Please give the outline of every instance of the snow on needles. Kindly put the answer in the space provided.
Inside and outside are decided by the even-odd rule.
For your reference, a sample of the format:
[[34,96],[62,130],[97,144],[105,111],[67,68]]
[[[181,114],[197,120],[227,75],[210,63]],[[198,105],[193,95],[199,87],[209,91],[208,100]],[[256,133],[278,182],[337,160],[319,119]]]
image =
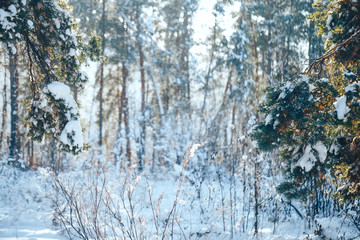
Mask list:
[[[299,166],[299,167],[304,169],[306,171],[304,172],[309,172],[314,166],[317,160],[318,160],[322,163],[324,163],[326,159],[327,155],[327,147],[320,141],[314,145],[310,145],[310,144],[306,146],[303,156],[298,160],[296,164],[292,165],[291,169],[293,170],[295,167]],[[317,155],[313,154],[316,152]]]
[[78,107],[76,103],[71,95],[71,91],[70,87],[63,83],[55,81],[47,85],[47,86],[44,90],[45,93],[50,93],[55,100],[62,101],[66,108],[65,115],[68,121],[61,133],[60,137],[60,141],[65,145],[69,146],[73,149],[77,149],[82,150],[83,146],[83,140],[82,129],[80,123],[78,119]]
[[345,117],[345,116],[350,110],[346,105],[346,97],[344,94],[344,96],[337,98],[336,97],[337,101],[334,104],[334,106],[337,112],[337,117],[339,120],[343,120]]
[[[76,121],[70,121],[67,123],[60,136],[60,140],[63,144],[71,146],[76,147],[79,149],[82,149],[83,147],[83,140],[82,129],[80,124],[78,120],[74,120]],[[72,136],[72,140],[71,138]]]
[[360,88],[360,84],[359,82],[355,82],[355,83],[350,84],[345,87],[345,91],[348,92],[356,92],[358,87],[359,88]]
[[66,113],[66,116],[69,121],[73,119],[77,119],[78,112],[78,108],[76,103],[71,95],[71,92],[70,87],[65,84],[60,82],[55,81],[47,85],[48,90],[55,99],[56,100],[60,100],[64,101],[64,103],[65,107],[70,110]]

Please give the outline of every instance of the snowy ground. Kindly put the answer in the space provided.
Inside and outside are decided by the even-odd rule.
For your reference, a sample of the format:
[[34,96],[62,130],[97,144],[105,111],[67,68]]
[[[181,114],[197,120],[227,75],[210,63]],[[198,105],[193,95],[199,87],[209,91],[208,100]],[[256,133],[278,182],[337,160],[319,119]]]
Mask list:
[[4,167],[0,167],[0,239],[13,239],[32,240],[37,239],[41,240],[52,239],[62,239],[56,230],[52,226],[51,208],[46,200],[49,188],[46,185],[45,177],[39,172],[17,172]]
[[[0,167],[0,239],[37,239],[41,240],[50,239],[67,239],[59,232],[59,225],[54,224],[53,207],[53,202],[55,195],[52,185],[50,173],[44,169],[22,172],[6,167]],[[129,178],[122,178],[114,172],[106,175],[107,187],[114,199],[120,200],[121,192],[125,189],[133,190],[133,200],[137,224],[136,229],[143,233],[146,239],[157,239],[163,230],[165,225],[165,220],[171,212],[178,186],[178,178],[182,167],[177,167],[179,169],[154,176],[148,172],[136,177],[133,173],[128,173]],[[185,172],[185,176],[177,202],[176,222],[174,226],[174,239],[231,239],[231,234],[229,224],[229,213],[227,209],[223,210],[229,203],[225,201],[222,206],[220,195],[219,185],[214,180],[204,181],[202,189],[191,182],[191,173]],[[308,228],[305,221],[301,220],[291,209],[284,209],[291,212],[285,217],[281,217],[275,226],[262,212],[260,223],[260,233],[257,238],[253,238],[253,223],[254,217],[252,211],[250,211],[247,230],[241,232],[241,227],[245,220],[240,217],[236,220],[235,228],[233,232],[233,239],[322,239],[314,237],[314,226]],[[89,177],[88,172],[76,170],[59,176],[65,184],[74,184],[79,191],[84,191],[78,197],[83,206],[91,202],[91,186],[94,186],[94,179]],[[356,231],[345,223],[330,218],[320,220],[326,234],[336,240],[340,233],[347,239],[358,239]],[[125,209],[118,200],[117,208],[121,214],[125,214],[127,203]],[[239,202],[237,208],[239,217],[243,208]],[[201,201],[198,200],[198,193],[196,189],[201,189]],[[149,198],[151,194],[154,209],[151,207]],[[223,181],[224,189],[228,189],[227,181]],[[124,219],[125,227],[130,226],[128,221]],[[160,234],[156,234],[156,225],[159,229]],[[223,220],[226,223],[224,232]],[[222,194],[229,194],[226,190]],[[101,185],[101,180],[97,183]]]

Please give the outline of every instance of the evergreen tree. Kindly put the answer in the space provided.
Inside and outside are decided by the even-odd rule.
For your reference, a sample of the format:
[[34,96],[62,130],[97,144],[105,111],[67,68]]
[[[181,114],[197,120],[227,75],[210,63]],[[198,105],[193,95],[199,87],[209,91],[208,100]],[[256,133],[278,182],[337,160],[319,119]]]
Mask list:
[[[10,0],[0,2],[1,17],[0,22],[0,41],[7,45],[11,64],[11,82],[14,86],[11,96],[16,98],[17,79],[16,72],[16,54],[23,48],[26,54],[23,60],[27,63],[31,89],[28,102],[29,113],[26,124],[29,129],[29,135],[35,140],[41,141],[45,134],[50,135],[59,140],[60,146],[65,150],[77,153],[83,149],[82,132],[78,118],[78,108],[76,103],[70,95],[70,88],[66,85],[80,87],[86,81],[86,77],[79,70],[80,64],[91,50],[90,46],[83,43],[81,39],[76,37],[76,32],[73,21],[68,13],[66,3],[59,3],[54,0],[32,1],[22,1]],[[14,153],[13,146],[16,144],[12,142],[10,148],[11,158]],[[17,110],[15,104],[12,110]],[[11,132],[15,133],[13,125]]]
[[333,184],[337,190],[335,196],[342,201],[346,200],[351,201],[359,197],[359,135],[359,113],[358,109],[359,91],[358,79],[359,69],[359,59],[355,53],[359,50],[358,35],[359,27],[356,21],[359,12],[357,2],[349,1],[318,1],[313,5],[317,11],[310,16],[316,23],[320,33],[326,39],[325,46],[326,53],[311,64],[307,70],[307,74],[288,81],[283,85],[269,89],[266,103],[262,106],[260,111],[266,115],[265,121],[259,123],[252,134],[253,138],[257,141],[259,149],[269,151],[280,149],[286,168],[288,179],[278,187],[278,190],[290,199],[295,198],[300,198],[311,203],[313,217],[320,211],[325,193],[322,188],[331,176]]

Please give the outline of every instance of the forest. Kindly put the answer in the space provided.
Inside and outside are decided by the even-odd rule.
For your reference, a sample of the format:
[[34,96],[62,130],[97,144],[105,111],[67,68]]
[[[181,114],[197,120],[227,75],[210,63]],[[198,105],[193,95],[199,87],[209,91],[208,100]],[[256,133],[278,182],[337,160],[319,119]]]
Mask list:
[[200,239],[352,240],[360,238],[360,5],[359,0],[0,0],[0,240],[106,239]]

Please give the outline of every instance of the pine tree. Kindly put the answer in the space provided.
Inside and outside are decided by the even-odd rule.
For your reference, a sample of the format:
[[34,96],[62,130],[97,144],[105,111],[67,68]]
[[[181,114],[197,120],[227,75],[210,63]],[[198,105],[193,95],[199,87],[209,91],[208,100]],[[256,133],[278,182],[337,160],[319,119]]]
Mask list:
[[[16,98],[16,54],[23,48],[26,54],[23,60],[27,63],[31,89],[29,96],[28,105],[29,112],[26,124],[29,129],[28,134],[35,140],[41,141],[45,134],[50,135],[57,139],[62,149],[76,153],[83,149],[82,132],[78,118],[78,108],[76,103],[70,95],[69,86],[81,87],[87,78],[79,71],[80,64],[92,49],[76,37],[73,21],[68,13],[66,4],[54,0],[32,1],[20,1],[10,0],[1,2],[0,7],[1,12],[0,27],[0,41],[5,43],[9,50],[11,73],[11,82],[14,86],[11,96]],[[10,158],[14,153],[15,140],[10,147]],[[12,135],[16,132],[12,126]],[[15,104],[12,109],[15,110]]]
[[[334,178],[337,189],[336,195],[340,201],[352,201],[359,198],[360,192],[359,164],[360,160],[359,147],[359,117],[358,102],[360,95],[360,89],[358,83],[360,71],[359,68],[359,58],[357,54],[360,50],[359,45],[360,28],[358,22],[358,18],[360,10],[359,2],[347,0],[348,1],[331,1],[324,3],[319,1],[315,2],[314,6],[318,11],[312,15],[319,29],[318,33],[323,35],[326,39],[325,46],[326,53],[311,64],[307,70],[309,72],[320,72],[324,71],[329,80],[328,83],[330,88],[334,89],[332,110],[334,113],[332,127],[329,131],[329,139],[330,147],[328,151],[330,156],[331,163],[330,168]],[[325,64],[329,65],[325,70]]]
[[314,61],[307,69],[307,74],[288,81],[283,85],[269,89],[266,102],[261,108],[261,112],[265,114],[265,120],[257,125],[252,135],[257,142],[260,150],[270,151],[281,148],[281,154],[286,164],[287,180],[279,186],[278,190],[290,199],[297,198],[307,201],[311,198],[313,218],[320,210],[321,200],[325,194],[321,187],[325,185],[327,181],[326,177],[330,175],[337,190],[336,195],[338,200],[345,200],[352,201],[359,197],[359,174],[358,170],[359,158],[359,143],[358,139],[359,127],[358,123],[359,115],[358,107],[359,93],[358,77],[359,71],[359,59],[355,53],[359,51],[358,35],[359,27],[356,23],[359,10],[356,2],[348,1],[333,1],[325,2],[318,1],[313,5],[317,11],[311,15],[311,19],[315,21],[319,31],[325,38],[325,54]]

